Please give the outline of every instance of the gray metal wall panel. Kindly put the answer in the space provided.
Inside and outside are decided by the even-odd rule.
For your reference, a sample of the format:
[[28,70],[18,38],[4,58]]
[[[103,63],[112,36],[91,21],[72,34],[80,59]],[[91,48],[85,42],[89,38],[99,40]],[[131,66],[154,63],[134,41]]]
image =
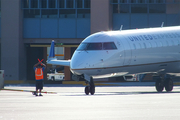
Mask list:
[[23,37],[26,38],[40,38],[40,20],[38,17],[37,19],[35,18],[31,19],[33,18],[24,18],[23,25]]
[[76,38],[76,19],[59,19],[59,38]]
[[163,22],[164,22],[164,26],[166,26],[166,22],[167,24],[166,19],[166,14],[149,14],[149,27],[160,27],[162,23]]
[[5,70],[5,80],[25,80],[26,78],[26,50],[23,42],[22,35],[22,15],[21,4],[21,0],[1,0],[1,69]]
[[167,26],[173,26],[180,25],[180,15],[178,14],[167,14]]
[[122,25],[123,25],[123,29],[129,29],[130,27],[130,14],[113,14],[113,30],[119,30],[121,26]]
[[88,36],[89,34],[90,36],[90,19],[86,19],[82,18],[84,19],[77,19],[77,38],[84,38]]
[[58,38],[58,19],[52,19],[49,18],[45,19],[41,19],[41,38]]
[[131,14],[131,29],[141,28],[145,28],[148,27],[148,15],[146,14]]

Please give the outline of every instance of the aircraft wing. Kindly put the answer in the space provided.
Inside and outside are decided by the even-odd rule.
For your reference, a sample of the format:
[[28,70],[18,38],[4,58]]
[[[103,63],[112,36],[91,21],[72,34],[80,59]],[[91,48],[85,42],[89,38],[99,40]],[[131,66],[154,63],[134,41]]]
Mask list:
[[52,40],[51,45],[51,46],[48,59],[47,62],[47,64],[57,65],[66,66],[70,66],[70,64],[71,60],[57,60],[56,56],[55,58],[55,54],[54,50],[55,52],[54,47],[54,40]]

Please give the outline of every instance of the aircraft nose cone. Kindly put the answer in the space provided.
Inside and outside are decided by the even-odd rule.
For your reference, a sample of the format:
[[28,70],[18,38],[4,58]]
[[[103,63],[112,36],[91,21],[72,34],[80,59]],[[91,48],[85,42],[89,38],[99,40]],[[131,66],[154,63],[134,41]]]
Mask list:
[[83,63],[84,61],[83,57],[79,52],[75,52],[73,56],[72,57],[70,67],[72,69],[79,69]]

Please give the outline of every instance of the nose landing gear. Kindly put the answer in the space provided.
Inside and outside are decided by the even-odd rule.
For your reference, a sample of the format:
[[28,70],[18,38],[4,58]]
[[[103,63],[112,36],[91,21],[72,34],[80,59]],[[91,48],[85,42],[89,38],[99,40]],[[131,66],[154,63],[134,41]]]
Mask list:
[[88,95],[89,95],[89,93],[92,95],[94,95],[95,91],[95,87],[92,76],[89,83],[89,81],[86,82],[89,84],[89,85],[85,87],[85,94]]

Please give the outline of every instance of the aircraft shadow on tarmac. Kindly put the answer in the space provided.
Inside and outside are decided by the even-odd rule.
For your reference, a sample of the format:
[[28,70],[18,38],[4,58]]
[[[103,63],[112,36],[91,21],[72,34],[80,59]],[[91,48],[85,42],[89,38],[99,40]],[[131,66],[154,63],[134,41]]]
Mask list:
[[[179,92],[177,91],[172,92],[174,91],[171,92],[159,92],[153,91],[155,92],[99,92],[98,94],[98,92],[93,95],[94,96],[100,96],[115,95],[131,95],[146,94],[169,94],[180,93],[180,90]],[[77,93],[72,93],[71,95],[70,93],[67,95],[68,94],[60,95],[61,96],[92,96],[90,95],[85,95],[84,93],[80,94],[82,93],[75,94]]]

